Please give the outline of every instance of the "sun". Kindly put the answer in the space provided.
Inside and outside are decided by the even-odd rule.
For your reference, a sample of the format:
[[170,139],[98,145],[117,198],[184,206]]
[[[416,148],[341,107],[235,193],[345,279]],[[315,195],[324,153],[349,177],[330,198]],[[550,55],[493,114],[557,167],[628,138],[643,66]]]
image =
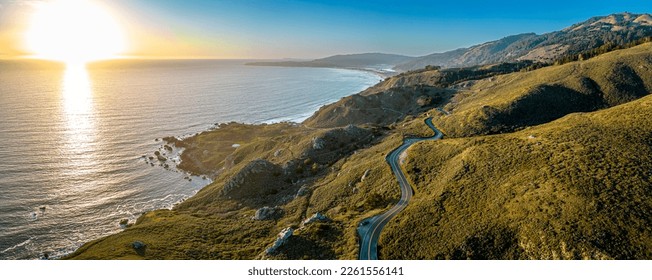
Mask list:
[[93,1],[87,0],[53,0],[37,6],[25,35],[26,48],[38,58],[61,61],[71,64],[78,64],[96,60],[112,58],[124,51],[125,47],[125,40],[120,26],[111,14],[103,7]]

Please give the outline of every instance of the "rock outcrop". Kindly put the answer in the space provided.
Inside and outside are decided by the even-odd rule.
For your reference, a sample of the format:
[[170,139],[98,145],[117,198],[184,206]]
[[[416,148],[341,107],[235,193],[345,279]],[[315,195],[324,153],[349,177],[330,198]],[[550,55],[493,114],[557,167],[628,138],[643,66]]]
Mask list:
[[307,224],[313,223],[318,221],[325,222],[330,221],[330,219],[326,216],[318,212],[306,219],[302,222],[302,226],[309,225]]
[[318,150],[324,149],[325,143],[324,139],[320,138],[314,138],[313,141],[313,146],[312,144],[313,149]]
[[253,218],[255,220],[272,220],[280,218],[283,214],[284,213],[282,208],[280,207],[266,207],[268,206],[260,208],[255,212],[255,214]]
[[265,252],[268,255],[273,255],[277,253],[279,247],[286,243],[288,239],[292,236],[294,231],[292,228],[288,227],[280,232],[278,235],[277,239],[275,241],[272,246],[266,249]]

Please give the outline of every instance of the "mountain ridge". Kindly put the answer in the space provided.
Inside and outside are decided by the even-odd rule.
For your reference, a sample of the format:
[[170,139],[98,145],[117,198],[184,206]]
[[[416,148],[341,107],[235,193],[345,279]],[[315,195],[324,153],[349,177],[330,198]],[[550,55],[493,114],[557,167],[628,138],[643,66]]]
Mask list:
[[633,14],[625,12],[603,16],[593,17],[583,22],[574,24],[561,30],[538,35],[534,33],[524,33],[505,37],[501,39],[441,53],[436,53],[420,57],[408,62],[397,65],[395,69],[405,71],[423,68],[429,65],[436,65],[446,68],[459,67],[526,60],[532,60],[538,62],[550,62],[562,56],[576,54],[582,51],[598,47],[608,42],[614,42],[622,44],[646,37],[652,36],[652,14]]
[[[287,61],[253,62],[246,64],[254,66],[316,67],[339,68],[392,68],[398,72],[402,72],[420,69],[430,66],[436,66],[444,68],[454,68],[529,60],[536,62],[549,63],[564,56],[575,55],[587,50],[599,47],[605,44],[610,43],[621,45],[646,37],[652,36],[652,15],[648,13],[638,14],[625,12],[601,16],[592,17],[582,22],[573,24],[561,30],[540,34],[530,32],[513,35],[467,47],[415,57],[394,54],[378,53],[367,53],[335,55],[309,61]],[[385,74],[392,74],[386,71]]]

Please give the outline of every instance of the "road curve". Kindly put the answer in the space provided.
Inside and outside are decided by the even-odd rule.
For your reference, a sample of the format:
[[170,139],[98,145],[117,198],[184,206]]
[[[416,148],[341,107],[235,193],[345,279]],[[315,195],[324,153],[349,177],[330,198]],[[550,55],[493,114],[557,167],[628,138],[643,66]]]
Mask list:
[[395,216],[406,207],[413,194],[413,190],[400,166],[400,155],[408,149],[412,144],[426,140],[435,140],[443,138],[443,133],[436,128],[432,123],[432,118],[429,118],[424,121],[435,133],[433,136],[424,138],[408,138],[403,140],[403,144],[395,149],[386,156],[386,160],[390,166],[393,173],[398,180],[401,191],[401,197],[398,203],[388,211],[382,214],[366,219],[359,225],[358,230],[361,242],[359,260],[378,260],[377,249],[377,245],[380,234],[385,225]]

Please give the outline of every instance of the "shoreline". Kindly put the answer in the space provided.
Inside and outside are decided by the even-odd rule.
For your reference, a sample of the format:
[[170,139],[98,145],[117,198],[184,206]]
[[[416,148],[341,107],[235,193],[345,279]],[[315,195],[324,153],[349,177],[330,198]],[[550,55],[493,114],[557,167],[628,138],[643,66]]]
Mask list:
[[[147,152],[147,156],[154,156],[154,160],[147,161],[147,157],[143,156],[146,162],[151,163],[158,167],[163,168],[170,172],[180,172],[186,176],[195,179],[202,179],[207,178],[209,182],[200,187],[194,194],[183,198],[173,203],[170,207],[153,209],[142,213],[133,220],[136,221],[141,217],[150,212],[167,209],[172,210],[180,204],[187,200],[192,198],[203,189],[211,185],[215,180],[223,171],[214,174],[197,173],[179,166],[182,162],[181,158],[186,149],[175,144],[204,133],[219,129],[219,125],[232,123],[251,126],[268,125],[283,123],[288,123],[292,125],[304,125],[301,123],[317,112],[324,106],[334,103],[343,98],[357,94],[370,87],[372,87],[383,81],[384,78],[390,76],[384,76],[382,71],[378,71],[370,69],[346,68],[322,67],[310,67],[313,68],[325,68],[357,71],[369,74],[370,73],[381,79],[369,85],[361,84],[361,88],[337,99],[328,100],[319,104],[312,110],[299,114],[260,121],[250,123],[233,121],[221,123],[215,123],[196,132],[179,136],[170,136],[157,138],[161,144],[156,150]],[[81,248],[93,241],[124,232],[127,226],[119,231],[96,238],[88,241],[75,248],[66,249],[64,253],[48,259],[54,260],[64,260],[73,255]],[[158,163],[156,153],[163,153],[166,149],[167,145],[173,146],[175,156],[169,157],[167,163],[163,162]],[[171,142],[165,139],[177,139]],[[177,160],[170,162],[172,158]]]
[[[371,69],[351,68],[329,67],[318,67],[304,66],[311,68],[325,68],[343,70],[348,70],[374,74],[382,79],[371,85],[345,96],[335,99],[329,100],[316,106],[316,108],[308,112],[285,117],[280,117],[252,123],[232,121],[216,123],[204,129],[194,133],[178,136],[169,136],[157,138],[166,143],[173,146],[174,150],[177,154],[177,160],[174,164],[174,167],[168,170],[174,172],[174,169],[192,176],[203,177],[209,177],[211,182],[200,188],[197,192],[212,183],[216,177],[212,174],[194,173],[194,171],[185,169],[179,167],[183,154],[186,149],[177,145],[177,144],[195,136],[218,129],[220,125],[229,124],[249,125],[253,126],[264,125],[270,125],[282,123],[286,123],[303,126],[303,122],[312,116],[325,106],[335,103],[342,99],[362,92],[369,88],[373,87],[382,82],[384,78],[381,71]],[[296,67],[294,66],[271,66],[274,67],[279,67],[302,68],[303,66]],[[173,204],[176,205],[184,200],[193,197],[191,196]],[[164,150],[165,143],[158,150],[160,151]]]

